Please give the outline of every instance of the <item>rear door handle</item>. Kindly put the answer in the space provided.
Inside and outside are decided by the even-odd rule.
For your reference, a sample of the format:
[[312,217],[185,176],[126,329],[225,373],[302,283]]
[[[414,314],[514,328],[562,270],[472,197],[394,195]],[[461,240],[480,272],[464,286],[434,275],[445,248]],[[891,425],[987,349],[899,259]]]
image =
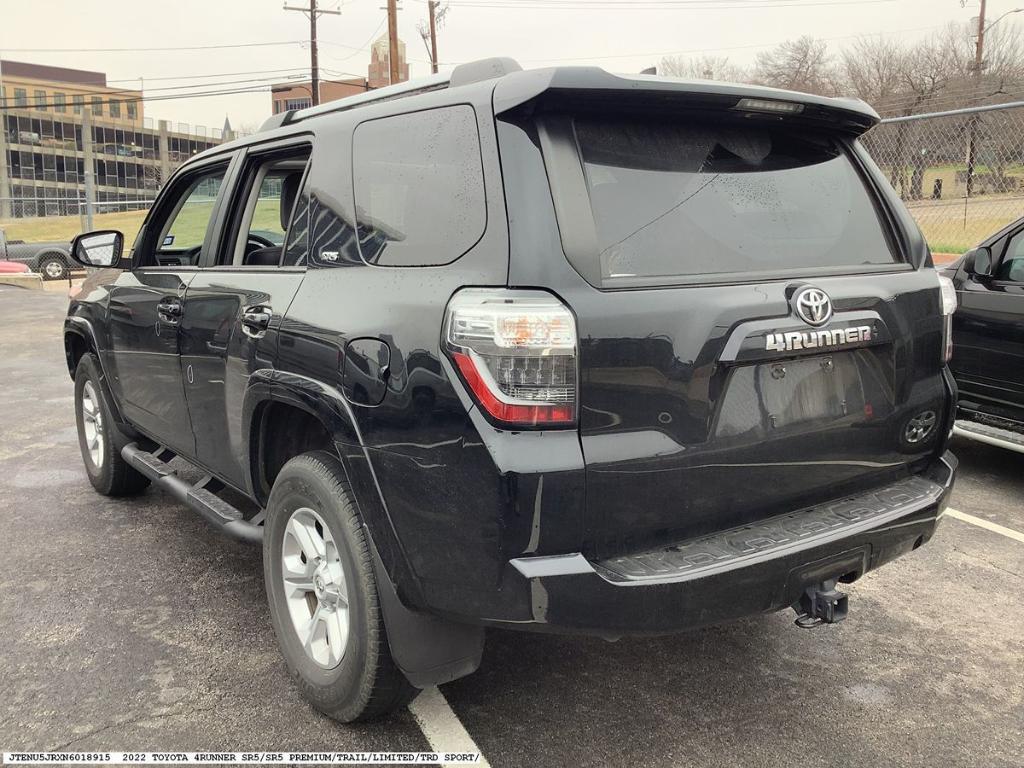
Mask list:
[[269,326],[272,316],[272,312],[270,308],[265,306],[254,306],[243,309],[241,322],[243,332],[247,335],[253,338],[260,338],[264,336]]
[[159,319],[164,323],[170,325],[179,325],[182,313],[182,307],[181,302],[175,299],[162,301],[157,306],[157,311]]

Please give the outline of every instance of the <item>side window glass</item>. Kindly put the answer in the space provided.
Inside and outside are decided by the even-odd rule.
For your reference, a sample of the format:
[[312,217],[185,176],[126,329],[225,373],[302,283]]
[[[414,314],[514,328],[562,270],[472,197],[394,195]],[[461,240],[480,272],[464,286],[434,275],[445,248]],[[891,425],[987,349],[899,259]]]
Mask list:
[[231,263],[236,266],[293,266],[303,263],[306,249],[308,225],[307,220],[308,203],[301,189],[310,150],[308,146],[256,160],[243,177],[248,179],[233,231],[237,233]]
[[155,257],[149,264],[157,266],[192,266],[197,264],[212,216],[215,204],[226,173],[226,165],[196,176],[184,188],[161,226],[155,244]]
[[1013,236],[1009,242],[1005,254],[997,271],[996,278],[1000,280],[1016,282],[1024,282],[1024,229]]
[[359,247],[365,262],[387,266],[425,266],[451,263],[471,248],[483,234],[486,218],[484,183],[478,132],[474,110],[466,104],[364,122],[356,128],[353,144],[353,171]]

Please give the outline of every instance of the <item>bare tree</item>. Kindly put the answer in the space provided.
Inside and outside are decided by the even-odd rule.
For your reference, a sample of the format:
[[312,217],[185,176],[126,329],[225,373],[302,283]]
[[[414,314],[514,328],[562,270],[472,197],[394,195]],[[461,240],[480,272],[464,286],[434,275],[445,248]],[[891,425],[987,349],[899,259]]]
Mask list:
[[841,71],[843,79],[843,90],[848,94],[855,95],[872,105],[898,97],[905,90],[904,77],[908,61],[908,52],[906,48],[894,40],[881,37],[860,38],[841,54]]
[[[861,40],[843,54],[843,70],[847,86],[853,93],[870,102],[882,116],[906,116],[925,112],[950,110],[1019,97],[1024,87],[1024,46],[1019,29],[1009,26],[1002,30],[990,30],[988,53],[980,73],[975,71],[972,34],[968,25],[952,24],[908,48],[885,40]],[[991,181],[999,188],[1005,185],[1005,170],[1009,153],[1004,151],[1007,141],[1014,142],[1016,137],[997,135],[987,129],[984,116],[972,116],[959,122],[956,130],[935,131],[920,123],[902,123],[897,126],[891,151],[890,182],[908,199],[921,199],[924,174],[927,164],[939,156],[954,162],[966,143],[982,147],[993,175]]]
[[662,75],[691,79],[699,79],[738,82],[742,82],[750,78],[741,67],[731,64],[727,57],[705,55],[700,57],[693,58],[681,56],[674,56],[662,58],[657,68],[658,73]]
[[757,54],[755,61],[754,78],[757,82],[770,86],[825,95],[836,95],[839,74],[834,67],[825,42],[809,36],[803,37],[783,43],[771,50]]

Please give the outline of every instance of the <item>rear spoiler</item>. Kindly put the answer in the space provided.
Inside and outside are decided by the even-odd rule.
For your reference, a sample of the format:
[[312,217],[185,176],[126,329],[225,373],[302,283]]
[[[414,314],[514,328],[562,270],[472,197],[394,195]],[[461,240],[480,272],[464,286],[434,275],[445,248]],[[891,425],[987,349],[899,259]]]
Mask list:
[[879,122],[879,115],[860,99],[830,98],[796,92],[751,85],[647,76],[619,76],[596,67],[560,67],[509,73],[496,82],[494,94],[495,115],[582,111],[620,114],[624,112],[656,112],[660,114],[733,111],[740,115],[791,121],[810,126],[824,127],[855,136],[862,134]]

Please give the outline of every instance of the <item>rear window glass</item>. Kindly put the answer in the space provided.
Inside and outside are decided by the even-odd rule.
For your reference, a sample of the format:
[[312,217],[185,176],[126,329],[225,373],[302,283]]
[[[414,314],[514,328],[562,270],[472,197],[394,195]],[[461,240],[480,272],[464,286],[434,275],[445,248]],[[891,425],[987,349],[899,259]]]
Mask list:
[[833,138],[771,126],[679,123],[631,120],[577,119],[575,125],[597,231],[603,279],[673,277],[786,269],[891,264],[895,259],[873,200],[848,154]]

